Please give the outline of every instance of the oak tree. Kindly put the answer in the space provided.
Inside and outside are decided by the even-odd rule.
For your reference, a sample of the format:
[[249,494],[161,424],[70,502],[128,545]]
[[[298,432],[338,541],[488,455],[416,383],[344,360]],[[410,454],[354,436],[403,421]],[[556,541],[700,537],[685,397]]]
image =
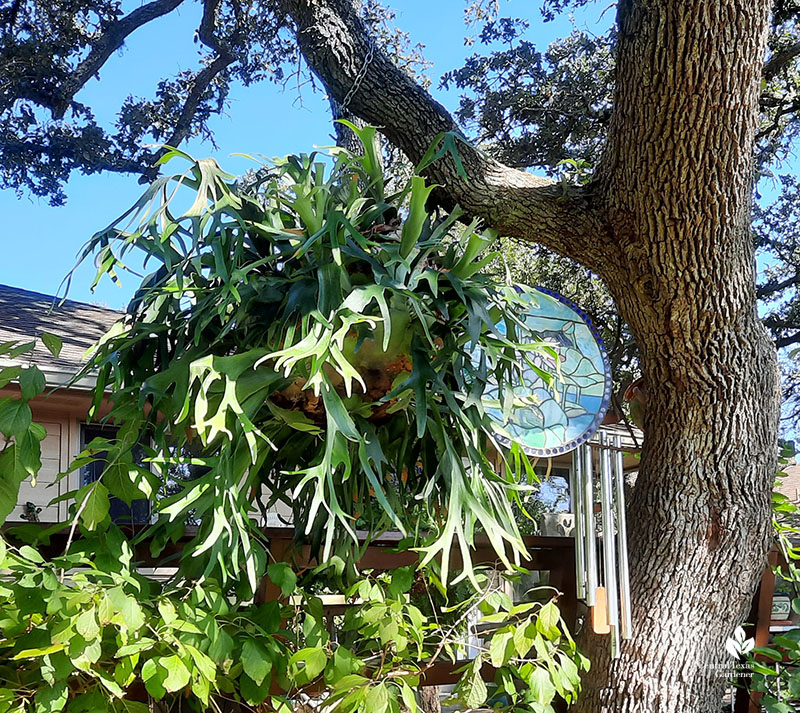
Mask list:
[[[623,2],[618,8],[618,37],[613,104],[603,156],[590,183],[565,190],[557,183],[511,167],[465,146],[461,152],[466,176],[447,160],[431,165],[430,177],[445,188],[446,196],[505,234],[535,241],[584,264],[602,277],[636,340],[648,389],[644,451],[629,514],[635,634],[613,662],[604,641],[585,637],[594,664],[577,710],[713,711],[718,706],[722,683],[712,667],[724,657],[724,641],[747,611],[769,542],[769,501],[776,460],[776,433],[779,401],[775,349],[756,314],[753,251],[749,230],[758,102],[771,9],[769,2]],[[349,96],[354,113],[383,126],[384,134],[412,157],[420,157],[437,134],[458,129],[442,107],[375,49],[362,23],[348,2],[286,0],[303,54],[334,96]]]
[[[516,167],[539,170],[555,177],[586,179],[601,159],[613,106],[613,78],[617,37],[616,25],[598,5],[600,20],[574,23],[571,33],[541,48],[528,38],[531,19],[501,16],[476,3],[482,13],[472,53],[459,68],[446,72],[440,81],[443,87],[458,89],[461,96],[456,117],[482,147],[503,162]],[[781,354],[783,404],[782,425],[791,434],[799,418],[798,367],[793,355],[800,337],[800,305],[796,288],[800,267],[797,243],[800,232],[800,196],[792,159],[800,125],[797,89],[800,78],[800,4],[793,0],[775,2],[768,41],[769,60],[764,66],[760,90],[758,127],[754,155],[754,210],[752,229],[760,275],[756,290],[761,315]],[[546,248],[517,240],[506,240],[512,270],[524,280],[562,291],[584,307],[603,333],[615,371],[615,410],[622,411],[622,393],[637,375],[638,351],[604,284],[588,269]],[[570,2],[545,5],[545,19],[586,3]],[[595,30],[606,19],[606,32]]]

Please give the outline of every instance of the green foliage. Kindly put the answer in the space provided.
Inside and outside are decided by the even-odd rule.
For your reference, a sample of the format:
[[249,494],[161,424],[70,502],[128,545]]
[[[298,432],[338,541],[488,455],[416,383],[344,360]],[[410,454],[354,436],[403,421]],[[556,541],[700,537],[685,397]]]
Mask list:
[[[748,656],[747,666],[754,672],[750,682],[750,691],[764,692],[763,703],[764,709],[770,713],[791,713],[795,708],[785,702],[787,693],[791,702],[800,699],[800,641],[800,629],[796,628],[773,637],[769,646],[756,648]],[[783,579],[790,590],[793,612],[800,614],[800,547],[796,543],[800,530],[800,505],[776,490],[773,494],[773,525],[777,546],[786,563],[786,567],[775,567],[775,574]],[[795,455],[794,445],[790,442],[785,444],[781,456],[781,463],[785,466]],[[779,472],[778,483],[785,473]],[[782,662],[777,669],[773,662]]]
[[[298,538],[307,540],[322,562],[335,555],[351,566],[357,555],[356,526],[373,533],[395,528],[408,536],[407,546],[420,546],[428,563],[438,556],[446,579],[452,545],[459,545],[469,578],[469,550],[476,527],[487,533],[503,562],[523,549],[511,507],[531,469],[520,449],[501,447],[479,398],[491,378],[503,388],[514,383],[526,361],[558,355],[518,320],[525,303],[513,285],[489,279],[480,271],[494,256],[485,252],[492,238],[458,222],[459,212],[438,216],[425,207],[431,188],[415,175],[399,192],[388,195],[373,158],[336,151],[327,163],[312,156],[291,156],[262,172],[254,184],[238,185],[212,161],[192,161],[185,173],[157,180],[121,220],[136,227],[128,233],[114,225],[93,237],[84,254],[97,254],[98,278],[116,273],[129,249],[140,249],[157,268],[144,279],[129,308],[127,318],[101,342],[86,370],[99,369],[98,385],[116,394],[110,418],[125,424],[116,442],[107,444],[109,463],[129,462],[105,483],[114,496],[153,498],[153,489],[126,454],[143,433],[154,444],[152,462],[163,471],[186,462],[181,455],[191,446],[206,474],[181,483],[177,493],[153,503],[159,518],[147,535],[162,543],[179,536],[191,511],[200,523],[198,536],[185,551],[182,566],[189,577],[218,577],[254,589],[266,558],[249,513],[282,502],[292,509]],[[89,530],[101,522],[92,513],[82,518]],[[504,408],[514,408],[510,390]]]
[[[490,627],[484,635],[486,643],[477,658],[467,668],[455,691],[455,697],[470,708],[482,706],[488,701],[495,709],[507,707],[515,711],[546,711],[557,697],[571,704],[576,701],[580,686],[580,673],[589,669],[589,661],[577,651],[575,644],[553,600],[516,604],[496,591],[492,596],[478,604],[483,614],[482,623]],[[481,670],[487,663],[496,669],[494,681],[486,685],[481,676]]]
[[[2,438],[2,447],[0,451],[0,523],[4,522],[17,504],[20,485],[27,478],[35,479],[41,466],[41,442],[46,434],[42,426],[33,422],[29,402],[45,390],[45,377],[35,365],[24,366],[12,365],[0,368],[0,387],[16,382],[19,387],[19,395],[0,398],[0,434]],[[13,360],[25,356],[34,350],[35,342],[20,343],[15,342],[0,343],[0,359]],[[42,335],[45,343],[52,339],[52,335]]]
[[[289,687],[286,671],[288,651],[280,615],[264,616],[264,606],[238,610],[212,585],[167,590],[137,573],[132,565],[133,550],[119,529],[112,526],[101,535],[85,540],[67,554],[46,562],[30,547],[7,547],[0,561],[4,573],[0,587],[0,708],[5,712],[28,710],[32,700],[36,711],[143,710],[144,691],[158,701],[175,694],[192,700],[194,710],[206,710],[211,697],[246,688],[245,680],[250,674],[249,657],[254,641],[259,646],[260,664]],[[269,683],[263,676],[249,689],[258,703],[269,698]],[[144,685],[137,695],[134,681]]]
[[[542,601],[515,606],[493,578],[475,574],[482,587],[447,609],[422,613],[430,597],[426,583],[409,568],[356,582],[345,594],[350,605],[337,621],[338,636],[332,640],[320,598],[307,588],[291,586],[292,602],[235,603],[212,583],[163,586],[136,572],[133,549],[119,529],[113,526],[72,546],[70,552],[46,562],[33,548],[8,546],[0,540],[0,710],[7,713],[29,711],[144,711],[149,698],[170,704],[180,697],[193,710],[219,709],[223,698],[278,711],[302,691],[328,691],[330,710],[342,713],[416,710],[415,690],[425,672],[436,662],[463,658],[464,621],[476,613],[487,628],[476,659],[466,667],[453,698],[472,708],[491,700],[496,710],[543,712],[557,696],[572,702],[579,691],[579,671],[588,669],[588,661],[578,652],[548,592]],[[269,572],[276,582],[287,583],[285,564]],[[485,683],[479,675],[485,663],[495,668],[494,678]]]

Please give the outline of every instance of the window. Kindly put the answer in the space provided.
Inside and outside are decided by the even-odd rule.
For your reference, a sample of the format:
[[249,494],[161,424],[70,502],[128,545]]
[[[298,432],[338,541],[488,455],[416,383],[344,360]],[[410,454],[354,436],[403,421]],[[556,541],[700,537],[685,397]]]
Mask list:
[[[115,496],[110,496],[110,509],[109,514],[112,521],[120,525],[147,524],[150,519],[150,503],[147,499],[135,500],[129,505]],[[82,424],[81,431],[81,448],[85,448],[93,439],[98,438],[113,439],[119,428],[115,426],[96,424]],[[99,460],[84,466],[81,470],[81,486],[100,480],[104,469],[105,453],[98,453]],[[134,447],[133,457],[135,462],[144,466],[144,449],[138,445]]]
[[[210,468],[202,465],[190,463],[177,463],[169,466],[166,475],[166,482],[162,486],[159,497],[168,497],[179,493],[185,486],[184,484],[194,480],[208,473]],[[202,456],[202,446],[198,437],[191,443],[186,443],[182,445],[179,451],[174,447],[170,447],[170,454],[174,457],[178,455],[185,460]],[[193,508],[188,512],[185,522],[186,526],[197,526],[201,523]]]
[[542,503],[545,511],[557,513],[566,513],[570,511],[569,475],[570,469],[561,467],[552,467],[548,470],[547,466],[536,466],[534,470],[541,481],[534,492],[536,493],[535,497]]

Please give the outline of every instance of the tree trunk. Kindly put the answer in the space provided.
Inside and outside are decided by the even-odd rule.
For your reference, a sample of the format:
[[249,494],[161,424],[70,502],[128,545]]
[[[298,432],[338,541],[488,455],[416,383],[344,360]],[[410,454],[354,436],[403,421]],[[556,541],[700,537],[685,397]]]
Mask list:
[[419,697],[420,709],[425,713],[441,713],[442,708],[440,699],[438,686],[427,686],[419,688]]
[[765,562],[770,538],[770,494],[775,471],[776,385],[774,352],[754,317],[720,330],[719,341],[737,366],[731,368],[711,363],[681,390],[673,381],[674,342],[663,338],[661,354],[647,354],[643,363],[650,387],[646,419],[646,433],[641,468],[628,511],[632,586],[633,638],[623,644],[620,658],[610,662],[608,637],[585,637],[579,644],[593,661],[576,711],[718,713],[727,674],[713,667],[732,663],[725,651],[725,640],[745,617]]
[[[639,346],[648,395],[641,467],[629,509],[629,525],[634,631],[617,660],[609,660],[607,639],[586,634],[580,643],[593,661],[575,710],[579,713],[717,713],[725,680],[713,666],[726,663],[725,640],[744,618],[765,562],[770,535],[770,495],[776,468],[776,440],[779,397],[775,351],[756,315],[754,261],[749,229],[758,97],[768,26],[770,0],[620,0],[615,97],[605,156],[590,186],[563,191],[548,181],[504,167],[464,144],[457,144],[464,171],[448,156],[427,167],[431,179],[445,187],[451,199],[501,232],[538,241],[589,266],[606,281]],[[307,60],[335,97],[350,96],[352,109],[418,162],[438,133],[458,131],[448,113],[374,48],[347,0],[280,0],[296,24],[298,41]]]
[[336,145],[349,151],[354,154],[359,155],[364,154],[364,149],[357,135],[348,127],[340,122],[344,120],[348,121],[362,129],[365,123],[332,97],[329,97],[329,103],[331,110],[331,114],[334,126]]
[[615,661],[609,661],[607,640],[587,635],[582,642],[594,662],[576,711],[717,713],[728,673],[714,666],[733,664],[725,651],[725,640],[745,617],[765,561],[770,539],[770,497],[776,469],[776,440],[779,399],[775,351],[756,315],[753,256],[750,239],[751,163],[758,86],[768,15],[768,2],[682,1],[658,3],[624,3],[620,10],[620,41],[614,126],[601,179],[605,203],[619,242],[618,267],[604,270],[608,284],[639,345],[648,396],[641,467],[629,508],[633,634]]

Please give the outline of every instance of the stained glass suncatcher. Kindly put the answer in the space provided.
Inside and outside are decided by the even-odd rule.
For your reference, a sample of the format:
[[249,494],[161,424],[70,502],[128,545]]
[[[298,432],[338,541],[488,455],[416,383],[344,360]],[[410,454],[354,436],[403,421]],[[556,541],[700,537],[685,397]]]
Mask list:
[[502,441],[519,443],[528,454],[538,456],[552,456],[568,452],[588,440],[598,428],[609,406],[612,384],[609,362],[599,334],[587,315],[570,301],[559,294],[537,287],[530,295],[523,293],[530,302],[525,319],[526,324],[544,339],[552,342],[559,355],[558,365],[551,357],[540,356],[536,365],[555,376],[553,384],[549,385],[531,368],[524,369],[521,383],[514,388],[514,406],[505,419],[497,397],[497,386],[491,386],[484,394],[484,405]]

